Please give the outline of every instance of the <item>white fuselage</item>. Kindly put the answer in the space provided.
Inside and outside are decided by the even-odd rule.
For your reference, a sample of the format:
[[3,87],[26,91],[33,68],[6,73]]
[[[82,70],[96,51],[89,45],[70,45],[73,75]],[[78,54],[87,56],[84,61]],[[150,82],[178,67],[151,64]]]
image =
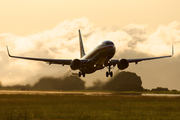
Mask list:
[[105,41],[98,44],[98,45],[87,54],[80,59],[82,60],[86,60],[91,61],[91,64],[90,64],[81,70],[80,68],[80,71],[87,73],[92,73],[96,71],[96,70],[103,69],[104,67],[104,63],[108,62],[110,58],[111,59],[114,56],[115,52],[115,47],[112,41]]

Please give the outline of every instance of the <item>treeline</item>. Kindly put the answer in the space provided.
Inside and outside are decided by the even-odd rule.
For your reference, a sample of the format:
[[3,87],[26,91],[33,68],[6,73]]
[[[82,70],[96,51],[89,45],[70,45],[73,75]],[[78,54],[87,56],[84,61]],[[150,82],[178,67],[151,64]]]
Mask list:
[[124,72],[121,72],[117,74],[108,81],[104,83],[99,80],[98,80],[94,82],[93,81],[93,86],[86,89],[95,90],[104,90],[121,91],[142,91],[145,89],[142,87],[142,83],[141,78],[134,73],[128,72],[122,71]]
[[50,90],[58,90],[56,91],[63,90],[84,90],[85,88],[85,82],[78,77],[76,76],[71,76],[63,78],[61,77],[44,77],[40,78],[38,82],[37,82],[32,86],[28,84],[26,85],[21,85],[5,86],[1,86],[0,89],[11,90],[43,90],[41,91]]
[[141,78],[134,73],[128,72],[120,72],[112,78],[107,82],[102,82],[101,80],[97,80],[93,82],[93,86],[86,88],[85,85],[85,81],[84,81],[80,78],[77,76],[69,76],[64,78],[60,77],[51,77],[53,76],[48,77],[44,77],[40,78],[38,82],[36,82],[33,86],[26,84],[28,85],[19,85],[7,86],[3,86],[1,85],[0,89],[13,90],[58,90],[56,91],[63,90],[86,90],[84,89],[93,90],[104,90],[123,91],[141,91],[143,90]]
[[167,89],[169,88],[158,87],[156,88],[151,89],[151,91],[178,91],[174,89],[172,90]]
[[[26,85],[20,85],[6,86],[2,86],[1,82],[0,85],[0,89],[3,90],[41,90],[45,91],[48,90],[53,91],[53,90],[57,91],[78,90],[103,90],[122,91],[170,91],[166,88],[163,88],[159,87],[155,89],[150,90],[142,88],[142,81],[140,77],[135,74],[136,73],[122,71],[115,75],[114,76],[114,77],[109,79],[107,82],[103,82],[100,80],[98,80],[94,81],[92,86],[86,88],[85,85],[85,81],[84,81],[80,78],[77,76],[70,76],[62,78],[63,77],[51,77],[53,76],[47,77],[43,77],[41,78],[32,86],[28,84]],[[174,90],[172,91],[176,91],[178,90]]]

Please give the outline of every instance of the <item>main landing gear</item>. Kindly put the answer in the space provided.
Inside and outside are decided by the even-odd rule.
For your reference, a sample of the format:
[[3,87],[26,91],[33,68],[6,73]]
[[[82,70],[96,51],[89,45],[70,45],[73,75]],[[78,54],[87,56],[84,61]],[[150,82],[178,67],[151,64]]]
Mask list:
[[108,71],[106,72],[106,76],[107,78],[110,74],[110,77],[113,77],[113,72],[109,69],[111,69],[111,66],[108,66]]
[[85,77],[85,73],[79,72],[79,76],[80,78],[82,74],[83,77]]

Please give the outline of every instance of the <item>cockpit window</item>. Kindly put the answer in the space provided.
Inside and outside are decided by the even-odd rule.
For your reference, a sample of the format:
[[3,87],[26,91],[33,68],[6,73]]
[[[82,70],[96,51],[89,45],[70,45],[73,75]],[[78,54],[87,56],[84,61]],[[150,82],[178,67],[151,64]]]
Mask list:
[[109,45],[114,45],[114,43],[110,41],[105,41],[104,42],[100,42],[98,45],[102,46],[100,45],[104,46]]
[[106,42],[105,45],[115,45],[111,42]]

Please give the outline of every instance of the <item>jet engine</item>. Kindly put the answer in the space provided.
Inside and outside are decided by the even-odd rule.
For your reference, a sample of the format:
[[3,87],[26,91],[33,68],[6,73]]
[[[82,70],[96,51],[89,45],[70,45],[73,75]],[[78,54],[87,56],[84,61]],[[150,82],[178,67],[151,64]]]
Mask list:
[[78,59],[74,59],[73,61],[72,59],[70,66],[72,70],[76,70],[80,68],[81,66],[81,61]]
[[118,61],[117,65],[120,70],[124,70],[125,69],[129,66],[129,62],[125,59],[121,59],[120,61],[119,59],[119,63]]

